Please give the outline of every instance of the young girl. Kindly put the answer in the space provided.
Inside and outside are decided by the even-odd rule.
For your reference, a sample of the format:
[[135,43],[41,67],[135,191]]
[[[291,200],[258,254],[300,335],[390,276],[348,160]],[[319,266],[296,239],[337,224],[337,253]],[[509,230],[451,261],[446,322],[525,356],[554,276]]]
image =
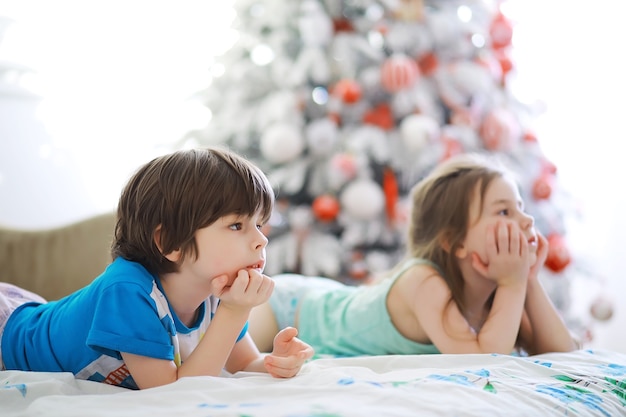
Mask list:
[[371,285],[347,286],[325,278],[290,275],[275,276],[276,288],[269,302],[253,309],[250,320],[250,334],[261,351],[269,349],[278,328],[288,325],[298,328],[300,338],[313,346],[317,353],[340,355],[367,355],[441,353],[513,353],[516,349],[529,354],[577,349],[577,345],[536,277],[547,256],[547,241],[534,227],[534,219],[525,212],[518,188],[511,175],[487,157],[466,154],[451,158],[437,167],[412,190],[412,212],[408,236],[408,259],[396,267],[390,276]]
[[311,347],[297,338],[297,330],[291,327],[277,333],[271,354],[262,357],[247,332],[247,321],[251,308],[268,300],[274,286],[273,280],[263,275],[267,240],[261,229],[271,214],[274,202],[273,191],[265,175],[248,161],[228,151],[217,149],[180,151],[156,158],[139,169],[126,185],[119,200],[112,252],[113,262],[88,286],[60,300],[46,303],[41,297],[9,284],[0,285],[0,369],[64,372],[73,372],[77,378],[103,382],[130,388],[147,388],[171,383],[182,377],[198,375],[219,375],[224,368],[228,371],[265,371],[276,377],[293,377],[313,354]]

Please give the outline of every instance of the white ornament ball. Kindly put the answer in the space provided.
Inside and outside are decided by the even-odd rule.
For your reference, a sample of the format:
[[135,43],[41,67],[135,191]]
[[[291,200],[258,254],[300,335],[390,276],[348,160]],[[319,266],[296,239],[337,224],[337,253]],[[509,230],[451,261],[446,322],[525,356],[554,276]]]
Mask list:
[[379,184],[369,179],[357,179],[347,185],[340,196],[340,203],[345,214],[359,220],[370,220],[376,218],[384,210],[385,200],[384,194]]
[[381,71],[379,65],[372,65],[361,70],[358,77],[358,81],[362,88],[365,93],[375,90],[380,87],[381,83]]
[[421,114],[413,114],[404,118],[400,125],[400,131],[403,142],[407,150],[412,153],[419,152],[427,146],[435,142],[439,137],[440,133],[440,129],[439,125],[435,119],[429,116]]
[[304,206],[298,206],[292,208],[288,215],[291,228],[295,231],[303,231],[309,229],[313,221],[313,215],[310,207]]
[[300,156],[304,149],[305,145],[304,139],[300,129],[293,125],[285,123],[280,123],[269,126],[262,135],[260,141],[260,149],[264,158],[271,163],[276,164],[282,164],[293,160]]
[[302,15],[298,21],[298,26],[300,31],[300,35],[306,47],[318,47],[328,45],[333,35],[333,22],[324,10],[319,2],[314,0],[305,0],[301,5],[301,11]]
[[338,126],[329,118],[322,118],[310,122],[306,128],[305,132],[308,148],[312,155],[326,155],[332,152],[338,141]]
[[441,10],[435,9],[431,14],[430,12],[427,23],[433,38],[435,48],[442,48],[449,44],[459,41],[461,32],[459,22],[456,16],[446,12],[445,10]]
[[366,263],[368,267],[368,270],[373,272],[378,273],[390,270],[393,266],[393,262],[391,258],[390,254],[383,251],[371,251],[365,255]]
[[607,321],[613,316],[614,310],[612,301],[608,297],[604,296],[600,296],[593,302],[590,308],[590,312],[592,316],[597,320],[602,321]]
[[464,98],[468,99],[472,97],[489,97],[492,91],[495,87],[494,80],[489,69],[477,62],[469,61],[465,61],[456,62],[449,67],[450,73],[450,80],[457,89],[459,93],[463,94]]

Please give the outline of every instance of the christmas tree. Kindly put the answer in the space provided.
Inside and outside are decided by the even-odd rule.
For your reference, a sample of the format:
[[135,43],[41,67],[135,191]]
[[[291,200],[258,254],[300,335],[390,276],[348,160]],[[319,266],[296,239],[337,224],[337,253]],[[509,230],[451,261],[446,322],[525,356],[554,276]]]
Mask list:
[[235,2],[237,41],[212,67],[213,84],[200,94],[213,116],[206,129],[190,132],[184,141],[194,144],[224,144],[254,161],[267,173],[277,192],[277,209],[268,230],[269,237],[267,275],[290,272],[331,277],[349,284],[361,283],[377,273],[387,270],[404,256],[410,187],[438,163],[453,154],[473,151],[498,153],[522,178],[522,195],[538,229],[550,240],[550,251],[543,276],[552,298],[570,325],[581,333],[589,332],[588,322],[571,314],[570,284],[577,274],[566,240],[566,219],[573,214],[568,196],[559,186],[556,168],[542,152],[539,139],[533,131],[534,113],[511,94],[510,79],[515,73],[512,52],[513,24],[502,11],[501,2],[472,0],[303,0],[299,1],[241,0]]

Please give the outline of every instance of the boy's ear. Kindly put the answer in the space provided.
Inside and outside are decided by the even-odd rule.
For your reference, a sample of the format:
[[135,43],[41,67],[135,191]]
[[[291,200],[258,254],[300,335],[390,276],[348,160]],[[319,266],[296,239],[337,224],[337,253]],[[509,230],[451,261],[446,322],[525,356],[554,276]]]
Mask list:
[[180,258],[180,251],[181,250],[177,249],[167,254],[164,254],[162,248],[161,243],[161,239],[162,225],[159,224],[156,228],[154,232],[154,237],[153,235],[154,242],[158,249],[163,255],[167,259],[172,262],[177,263]]

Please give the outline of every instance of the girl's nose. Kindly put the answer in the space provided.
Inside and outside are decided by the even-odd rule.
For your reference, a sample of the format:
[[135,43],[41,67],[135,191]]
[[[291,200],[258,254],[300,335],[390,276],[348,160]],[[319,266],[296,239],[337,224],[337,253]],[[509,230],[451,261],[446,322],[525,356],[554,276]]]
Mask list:
[[534,217],[526,213],[522,213],[522,219],[520,223],[521,228],[525,230],[526,229],[531,228],[534,224]]

